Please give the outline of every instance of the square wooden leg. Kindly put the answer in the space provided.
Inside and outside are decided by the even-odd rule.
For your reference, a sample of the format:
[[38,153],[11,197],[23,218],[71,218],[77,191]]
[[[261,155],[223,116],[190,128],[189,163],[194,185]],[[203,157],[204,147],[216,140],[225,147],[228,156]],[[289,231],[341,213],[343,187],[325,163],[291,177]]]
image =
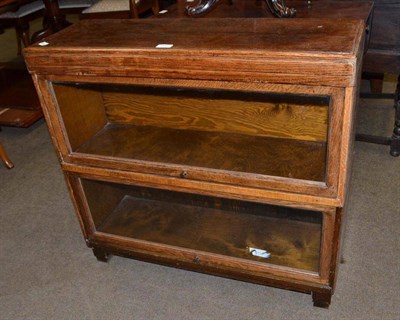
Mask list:
[[329,291],[325,291],[327,292],[312,292],[313,305],[316,307],[326,308],[330,308],[329,307],[331,300],[332,293]]

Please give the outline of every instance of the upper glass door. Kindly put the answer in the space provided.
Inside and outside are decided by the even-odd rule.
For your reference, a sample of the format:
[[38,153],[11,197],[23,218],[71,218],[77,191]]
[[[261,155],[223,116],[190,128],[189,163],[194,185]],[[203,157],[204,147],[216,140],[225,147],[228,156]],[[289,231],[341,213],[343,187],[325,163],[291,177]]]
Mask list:
[[305,180],[319,182],[325,182],[327,170],[327,148],[329,113],[331,98],[327,95],[314,95],[216,89],[196,89],[190,88],[107,84],[67,83],[52,83],[58,107],[62,117],[70,149],[73,153],[95,155],[104,158],[110,157],[143,162],[150,164],[164,164],[183,168],[182,175],[189,174],[197,168],[205,168],[225,174],[248,174]]

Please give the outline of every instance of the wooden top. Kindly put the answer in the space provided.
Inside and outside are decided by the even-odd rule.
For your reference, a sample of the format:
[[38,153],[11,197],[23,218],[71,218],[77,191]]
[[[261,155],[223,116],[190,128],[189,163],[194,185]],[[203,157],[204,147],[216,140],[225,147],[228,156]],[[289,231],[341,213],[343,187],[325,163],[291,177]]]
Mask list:
[[[110,75],[111,67],[113,76],[131,76],[134,72],[135,76],[223,80],[265,81],[346,86],[355,84],[355,72],[356,60],[362,50],[362,42],[364,31],[364,24],[363,20],[337,19],[247,19],[243,18],[227,19],[211,19],[158,19],[136,20],[108,20],[107,22],[96,20],[87,20],[72,26],[46,39],[49,44],[45,46],[33,45],[24,51],[29,71],[44,74],[52,74],[102,76]],[[157,44],[174,44],[170,49],[156,49]],[[248,77],[242,73],[249,73]]]

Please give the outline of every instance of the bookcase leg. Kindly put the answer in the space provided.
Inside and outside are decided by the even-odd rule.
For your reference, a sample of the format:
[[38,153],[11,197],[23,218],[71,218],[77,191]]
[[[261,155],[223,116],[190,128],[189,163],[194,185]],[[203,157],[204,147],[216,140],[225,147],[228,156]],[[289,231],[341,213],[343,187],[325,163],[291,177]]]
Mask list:
[[93,248],[93,253],[97,259],[99,261],[103,262],[107,262],[108,260],[108,254],[104,250],[97,248]]
[[329,308],[329,307],[331,300],[331,296],[332,296],[331,292],[312,292],[312,297],[314,306],[317,307],[325,308]]

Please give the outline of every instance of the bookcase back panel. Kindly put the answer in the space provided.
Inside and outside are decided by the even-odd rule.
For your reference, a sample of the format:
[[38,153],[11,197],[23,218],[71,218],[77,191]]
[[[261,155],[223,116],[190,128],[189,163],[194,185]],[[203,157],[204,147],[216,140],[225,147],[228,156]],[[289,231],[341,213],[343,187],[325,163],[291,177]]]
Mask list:
[[110,122],[120,124],[146,125],[187,130],[212,131],[238,133],[251,135],[314,141],[326,141],[328,128],[328,110],[329,100],[325,97],[319,97],[251,92],[233,92],[225,90],[199,90],[176,88],[139,87],[124,87],[118,88],[121,92],[104,91],[103,95],[106,112]]

